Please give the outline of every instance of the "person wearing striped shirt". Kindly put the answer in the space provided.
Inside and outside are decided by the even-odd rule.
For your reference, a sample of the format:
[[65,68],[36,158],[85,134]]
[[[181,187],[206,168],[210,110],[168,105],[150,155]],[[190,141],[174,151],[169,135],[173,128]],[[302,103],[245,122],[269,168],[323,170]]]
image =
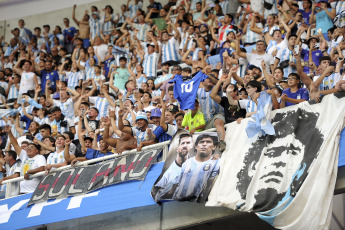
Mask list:
[[17,99],[19,95],[20,83],[20,79],[21,79],[19,74],[14,74],[13,77],[13,79],[9,81],[9,86],[6,92],[7,96],[8,94],[7,102],[9,102],[9,103],[14,101],[17,100]]
[[179,135],[179,139],[178,146],[176,152],[176,157],[169,167],[164,173],[160,180],[155,184],[153,190],[152,195],[155,201],[166,200],[172,198],[176,188],[173,185],[178,183],[180,176],[182,166],[185,161],[189,158],[189,154],[193,147],[193,135],[186,133],[182,133],[184,134]]
[[145,23],[145,19],[143,15],[140,15],[138,18],[138,22],[137,24],[133,24],[134,28],[138,30],[138,32],[137,36],[138,40],[142,41],[146,41],[147,40],[146,37],[148,31],[150,31],[151,27],[147,24]]
[[68,84],[67,85],[68,88],[74,90],[76,86],[80,86],[84,76],[83,76],[82,72],[80,72],[77,66],[76,62],[73,62],[71,67],[71,71],[64,71],[66,64],[70,61],[66,60],[61,66],[59,72],[62,75],[66,76]]
[[199,200],[203,198],[203,196],[207,196],[207,194],[203,194],[203,192],[208,190],[207,187],[209,181],[214,179],[218,175],[219,171],[219,159],[214,158],[216,147],[218,143],[216,136],[212,136],[208,134],[202,134],[197,137],[195,144],[196,155],[186,160],[182,165],[180,177],[178,185],[173,196],[173,200],[186,201],[195,201]]
[[226,15],[228,11],[228,9],[230,2],[229,0],[220,0],[219,3],[220,7],[221,6],[223,14]]
[[[235,106],[239,106],[239,108],[244,109],[246,109],[246,117],[249,117],[256,113],[257,107],[255,100],[257,99],[257,93],[260,93],[261,91],[261,85],[258,81],[254,80],[250,81],[249,81],[246,86],[246,90],[248,94],[248,99],[239,100],[235,100],[231,97],[228,97],[229,104]],[[228,92],[231,93],[231,90]]]
[[100,19],[99,13],[97,12],[93,12],[90,21],[89,20],[90,32],[91,40],[94,40],[96,36],[100,36],[101,27],[102,25]]
[[33,36],[31,31],[29,29],[25,28],[24,29],[25,23],[23,19],[21,19],[18,21],[19,31],[19,35],[20,39],[24,45],[27,45],[30,41],[30,40],[32,37]]
[[[283,68],[284,72],[284,78],[287,79],[289,74],[297,71],[296,66],[296,60],[293,54],[295,45],[297,38],[298,37],[294,34],[290,34],[288,38],[288,47],[280,49],[277,54],[275,58],[276,58],[273,69],[275,69],[278,65],[279,62],[280,67]],[[288,65],[282,65],[282,63],[286,63],[287,61]]]
[[136,0],[134,0],[134,4],[129,5],[129,4],[131,0],[128,0],[127,5],[127,7],[130,13],[129,17],[132,18],[134,18],[135,17],[138,10],[141,9],[142,9],[142,5],[143,5],[142,1]]
[[329,58],[330,57],[326,56],[320,60],[320,65],[323,70],[321,75],[315,76],[313,77],[314,86],[320,90],[321,91],[329,90],[333,89],[336,85],[341,79],[342,77],[340,73],[340,70],[342,62],[338,62],[336,68],[335,67],[333,63],[328,64],[328,66],[324,63],[329,63]]
[[[155,38],[149,34],[147,35],[152,37],[153,44],[148,42],[147,46],[148,54],[144,59],[142,51],[141,54],[140,52],[141,57],[144,61],[143,60],[144,74],[150,79],[155,78],[157,74],[157,69],[159,58],[159,51],[158,44]],[[142,50],[140,46],[138,50]]]
[[163,30],[162,35],[162,63],[169,61],[171,65],[172,65],[176,64],[180,62],[181,58],[178,51],[179,47],[179,42],[180,34],[176,27],[174,23],[172,23],[170,19],[168,21],[167,19],[167,24],[172,26],[172,27],[175,32],[174,36],[170,38],[168,32]]
[[[46,98],[47,102],[52,104],[55,106],[59,107],[63,115],[70,119],[74,119],[74,103],[78,98],[80,95],[75,91],[66,87],[64,84],[66,84],[65,82],[61,82],[59,85],[59,90],[60,88],[59,94],[60,100],[55,100],[51,98],[49,93],[47,88],[46,91]],[[73,96],[71,99],[68,95],[67,91],[73,94]]]
[[261,35],[254,32],[250,29],[250,28],[254,26],[261,29],[263,28],[263,26],[257,13],[254,13],[251,17],[247,22],[247,27],[245,27],[243,32],[247,35],[246,36],[244,44],[245,46],[254,44],[259,40],[261,39]]
[[113,29],[113,23],[115,19],[115,15],[113,15],[113,10],[112,6],[108,5],[107,4],[103,10],[105,13],[105,14],[101,20],[102,24],[102,31],[103,35],[111,34]]

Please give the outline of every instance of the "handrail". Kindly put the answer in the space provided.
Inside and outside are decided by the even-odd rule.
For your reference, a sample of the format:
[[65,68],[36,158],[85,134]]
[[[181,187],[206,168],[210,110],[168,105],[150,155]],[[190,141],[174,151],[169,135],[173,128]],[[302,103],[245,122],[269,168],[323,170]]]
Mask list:
[[[72,167],[79,166],[85,166],[90,164],[99,162],[122,156],[129,155],[129,154],[137,152],[137,149],[133,149],[124,152],[121,154],[116,153],[114,154],[81,162],[77,162],[74,166],[69,165],[57,168],[51,170],[50,173],[64,170]],[[165,161],[168,151],[168,145],[169,145],[171,141],[160,142],[162,143],[153,144],[148,146],[145,146],[141,149],[145,150],[152,149],[163,147],[163,152],[162,161]],[[2,183],[7,185],[6,186],[6,197],[4,198],[9,198],[11,193],[11,183],[13,183],[24,180],[24,176],[20,176],[22,177],[19,177],[3,181]],[[44,171],[37,173],[30,176],[30,179],[46,175]],[[210,129],[202,131],[203,132],[211,132],[216,131],[215,127]]]

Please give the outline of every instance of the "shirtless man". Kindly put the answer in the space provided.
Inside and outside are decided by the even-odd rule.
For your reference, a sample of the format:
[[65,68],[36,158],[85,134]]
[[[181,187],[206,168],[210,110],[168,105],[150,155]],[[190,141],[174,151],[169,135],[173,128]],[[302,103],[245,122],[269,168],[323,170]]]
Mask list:
[[84,48],[86,48],[90,46],[90,42],[89,37],[90,39],[90,33],[89,18],[88,11],[86,10],[84,15],[82,21],[78,21],[75,17],[75,13],[76,5],[74,5],[73,8],[72,18],[79,28],[79,38],[83,39],[83,44]]
[[124,132],[121,132],[120,138],[113,138],[109,137],[109,127],[111,124],[111,120],[108,118],[104,118],[104,125],[105,127],[103,140],[108,144],[114,148],[115,148],[115,152],[120,154],[124,151],[133,149],[137,147],[137,142],[135,138],[131,135]]

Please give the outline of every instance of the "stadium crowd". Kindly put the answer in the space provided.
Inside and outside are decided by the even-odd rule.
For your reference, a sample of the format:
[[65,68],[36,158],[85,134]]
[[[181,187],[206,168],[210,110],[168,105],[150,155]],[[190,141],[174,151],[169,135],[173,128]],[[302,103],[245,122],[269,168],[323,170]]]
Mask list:
[[[166,5],[150,0],[147,8],[143,9],[143,2],[139,0],[128,0],[127,4],[121,6],[120,12],[115,12],[111,4],[99,9],[95,6],[81,14],[75,5],[70,13],[77,27],[71,27],[69,18],[62,18],[65,28],[56,25],[52,32],[50,26],[36,27],[31,31],[27,28],[23,19],[18,20],[18,27],[11,30],[12,36],[8,44],[4,42],[4,36],[0,37],[0,98],[6,109],[1,111],[1,125],[0,182],[23,175],[25,179],[18,184],[12,184],[12,195],[32,193],[40,181],[36,178],[30,180],[30,175],[43,171],[49,173],[51,169],[132,149],[140,150],[145,146],[170,140],[178,129],[186,129],[192,133],[216,127],[219,140],[218,147],[222,151],[226,148],[224,125],[254,115],[257,110],[257,100],[262,90],[271,95],[272,109],[279,109],[310,100],[319,101],[323,95],[345,90],[344,63],[345,6],[344,1],[281,0],[250,1],[246,0],[185,0],[171,1]],[[5,185],[1,185],[1,197],[5,197]]]

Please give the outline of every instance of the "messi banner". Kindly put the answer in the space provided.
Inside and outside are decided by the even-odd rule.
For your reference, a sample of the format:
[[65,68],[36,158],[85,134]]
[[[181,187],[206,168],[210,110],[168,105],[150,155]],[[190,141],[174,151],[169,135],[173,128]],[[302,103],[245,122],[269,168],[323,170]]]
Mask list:
[[307,102],[272,112],[270,120],[275,130],[276,135],[262,135],[258,134],[249,139],[245,130],[249,119],[244,119],[240,124],[232,123],[227,125],[226,138],[227,149],[223,153],[220,162],[220,173],[209,195],[206,206],[221,206],[245,212],[254,212],[262,219],[279,229],[328,229],[332,212],[332,199],[336,180],[337,172],[340,134],[344,127],[345,107],[344,93],[325,96],[321,103],[311,105]]
[[49,199],[64,198],[71,196],[75,196],[83,194],[114,184],[130,180],[143,180],[151,166],[156,161],[158,154],[162,151],[162,147],[155,149],[151,149],[118,157],[114,159],[105,161],[94,165],[73,167],[65,170],[51,173],[44,177],[34,192],[28,204],[29,205],[45,201]]
[[220,153],[218,147],[218,140],[217,133],[211,132],[196,133],[192,135],[188,132],[184,130],[179,130],[175,135],[171,142],[168,155],[161,174],[156,181],[152,189],[151,194],[155,201],[158,202],[165,200],[191,201],[204,202],[207,197],[215,179],[219,172],[219,163]]

